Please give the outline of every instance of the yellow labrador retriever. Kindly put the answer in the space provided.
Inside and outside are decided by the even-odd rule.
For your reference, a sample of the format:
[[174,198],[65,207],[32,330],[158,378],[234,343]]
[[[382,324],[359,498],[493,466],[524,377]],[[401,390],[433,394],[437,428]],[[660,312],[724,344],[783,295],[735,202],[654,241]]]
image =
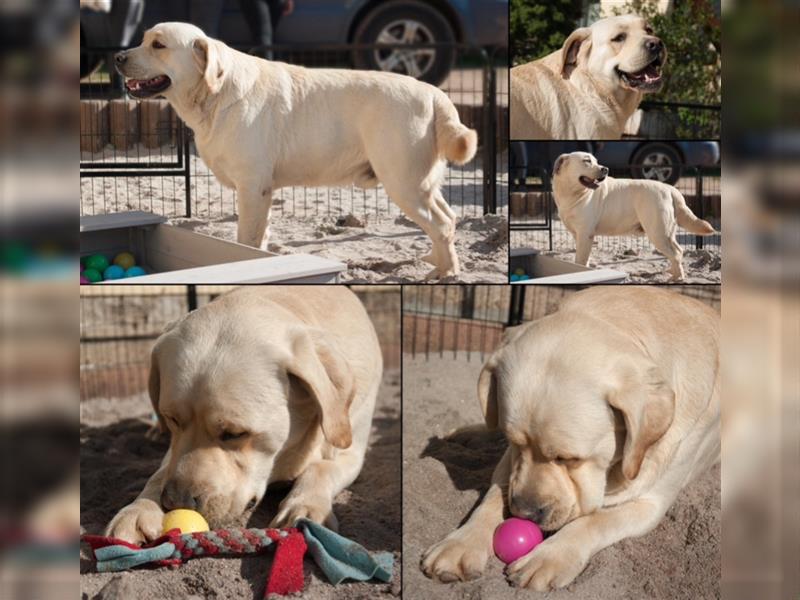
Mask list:
[[509,331],[499,349],[488,359],[479,377],[478,394],[488,428],[501,428],[510,445],[494,472],[488,493],[463,526],[426,551],[421,567],[428,576],[446,582],[479,577],[492,551],[492,533],[508,513],[533,520],[552,535],[527,555],[508,565],[507,576],[513,584],[542,591],[569,585],[596,552],[624,538],[643,535],[656,527],[683,487],[720,458],[719,351],[719,318],[717,313],[694,299],[657,288],[597,286],[573,295],[556,313]]
[[716,233],[710,223],[695,216],[687,205],[681,192],[671,185],[647,179],[617,179],[608,176],[608,168],[600,165],[594,156],[584,151],[560,155],[553,168],[553,195],[561,219],[576,240],[576,263],[588,266],[594,235],[646,235],[657,249],[670,260],[671,280],[679,281],[684,278],[682,263],[683,250],[675,238],[678,224],[691,233],[704,236]]
[[115,55],[117,70],[127,78],[127,91],[137,99],[163,95],[193,131],[200,155],[219,180],[237,191],[239,219],[237,241],[258,248],[267,235],[273,191],[284,186],[352,185],[369,188],[383,184],[390,198],[432,239],[432,251],[425,259],[436,267],[428,277],[458,275],[459,267],[454,245],[456,217],[440,192],[446,160],[462,165],[476,154],[477,133],[461,124],[456,109],[447,96],[436,87],[403,75],[364,71],[304,68],[249,56],[206,36],[198,27],[183,23],[162,23],[145,32],[141,46]]
[[633,15],[606,18],[573,32],[564,43],[561,49],[543,58],[511,69],[510,134],[512,139],[620,139],[629,118],[633,115],[645,93],[658,91],[662,84],[662,68],[666,60],[666,48],[643,18]]
[[295,481],[270,526],[288,526],[302,516],[336,528],[332,505],[335,496],[354,481],[362,467],[382,370],[381,351],[371,321],[357,297],[345,287],[259,286],[241,288],[216,300],[169,326],[153,348],[149,390],[155,412],[171,434],[170,446],[160,466],[135,501],[120,510],[107,527],[106,533],[135,543],[160,536],[163,511],[182,507],[200,511],[214,527],[230,522],[258,504],[270,482]]

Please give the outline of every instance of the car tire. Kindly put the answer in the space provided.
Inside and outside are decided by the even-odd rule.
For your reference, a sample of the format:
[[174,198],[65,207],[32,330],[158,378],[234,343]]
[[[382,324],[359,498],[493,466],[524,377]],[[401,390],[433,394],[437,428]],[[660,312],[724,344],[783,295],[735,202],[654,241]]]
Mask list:
[[[356,28],[353,37],[354,44],[407,43],[438,43],[451,44],[455,42],[455,35],[452,27],[445,17],[432,6],[412,0],[396,0],[380,4],[365,15]],[[355,50],[353,54],[353,62],[356,68],[387,71],[407,74],[434,85],[440,84],[447,76],[454,64],[456,52],[454,48],[437,48],[432,49],[390,50],[367,49]]]
[[672,185],[676,183],[681,177],[683,159],[678,150],[669,144],[661,143],[650,143],[641,147],[634,153],[632,160],[633,166],[631,170],[633,177],[660,181]]

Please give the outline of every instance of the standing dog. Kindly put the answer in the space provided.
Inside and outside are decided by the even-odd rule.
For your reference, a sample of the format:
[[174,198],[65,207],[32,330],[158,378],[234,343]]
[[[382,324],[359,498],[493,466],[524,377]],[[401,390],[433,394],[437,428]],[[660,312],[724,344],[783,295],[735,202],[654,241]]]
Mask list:
[[543,58],[511,69],[510,134],[512,139],[575,139],[590,140],[617,139],[621,137],[626,123],[637,108],[645,92],[657,92],[662,86],[662,68],[666,60],[666,48],[643,18],[631,15],[601,19],[590,26],[578,29],[567,38],[561,49]]
[[218,179],[237,191],[239,215],[237,241],[257,248],[267,236],[273,191],[284,186],[356,185],[365,189],[383,184],[390,198],[432,239],[432,252],[424,259],[435,266],[428,278],[458,275],[459,267],[454,245],[456,217],[440,192],[446,160],[462,165],[475,155],[478,134],[460,123],[455,106],[440,89],[407,76],[375,72],[305,68],[261,59],[234,50],[218,40],[207,38],[199,28],[186,23],[162,23],[145,32],[141,46],[115,55],[117,70],[127,78],[127,89],[136,99],[163,95],[194,132],[198,152]]
[[672,280],[679,281],[684,278],[682,263],[683,250],[676,240],[676,230],[678,225],[697,235],[710,235],[716,233],[710,223],[695,216],[686,204],[684,197],[675,187],[657,181],[642,179],[617,179],[608,176],[608,168],[598,164],[594,156],[583,151],[559,156],[553,168],[553,191],[560,218],[576,240],[576,263],[588,266],[594,235],[639,235],[646,234],[657,250],[669,259]]
[[567,586],[581,572],[595,553],[622,539],[643,535],[656,527],[685,485],[720,459],[719,346],[719,318],[716,312],[694,299],[658,288],[597,286],[573,295],[554,314],[508,331],[500,348],[487,360],[478,380],[478,394],[487,427],[504,431],[509,446],[493,474],[490,488],[467,522],[425,553],[421,566],[426,575],[444,582],[479,578],[492,551],[492,534],[507,513],[536,521],[544,531],[555,532],[531,552],[507,566],[507,576],[513,584],[541,591]]
[[294,481],[270,526],[290,526],[301,516],[336,528],[332,505],[334,497],[356,479],[363,463],[382,371],[381,351],[372,323],[357,297],[345,287],[285,286],[244,287],[223,296],[170,325],[156,343],[152,353],[149,392],[157,416],[171,434],[170,446],[160,466],[134,501],[120,510],[107,527],[106,534],[135,543],[159,537],[164,511],[183,507],[200,511],[215,528],[233,520],[260,502],[270,482]]

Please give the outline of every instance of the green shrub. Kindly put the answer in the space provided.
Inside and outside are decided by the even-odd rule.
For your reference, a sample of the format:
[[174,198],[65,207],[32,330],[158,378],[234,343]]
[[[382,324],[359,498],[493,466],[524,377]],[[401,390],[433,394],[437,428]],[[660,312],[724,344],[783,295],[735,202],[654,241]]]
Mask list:
[[573,0],[512,0],[510,8],[510,51],[514,66],[539,58],[559,49],[570,33],[576,28],[576,24],[581,15],[582,2]]

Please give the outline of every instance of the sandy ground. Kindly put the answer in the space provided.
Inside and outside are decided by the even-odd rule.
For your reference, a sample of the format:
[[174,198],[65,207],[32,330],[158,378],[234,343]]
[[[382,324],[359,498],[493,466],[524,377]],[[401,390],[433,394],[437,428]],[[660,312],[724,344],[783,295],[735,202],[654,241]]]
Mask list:
[[[362,218],[349,215],[342,217],[306,217],[278,218],[271,223],[268,250],[280,254],[306,253],[340,261],[347,265],[347,271],[341,274],[341,281],[351,283],[406,283],[421,282],[433,267],[420,258],[430,251],[431,241],[413,222],[402,216]],[[459,219],[456,236],[456,251],[461,262],[461,275],[457,278],[439,279],[437,283],[503,283],[507,281],[507,254],[508,232],[505,217],[492,215]],[[236,221],[230,217],[216,220],[184,219],[171,219],[172,223],[191,230],[234,241],[236,237]]]
[[[290,187],[274,192],[268,251],[279,253],[308,253],[339,260],[349,267],[340,280],[352,283],[420,283],[433,267],[419,259],[430,251],[431,242],[418,226],[404,216],[382,188],[363,190],[355,187],[329,188]],[[199,157],[191,155],[191,173],[192,219],[185,219],[185,186],[183,177],[167,176],[81,179],[81,215],[137,210],[151,211],[171,218],[171,222],[193,230],[230,240],[236,238],[235,194],[231,189],[223,188]],[[462,267],[461,277],[447,282],[488,283],[507,281],[508,226],[506,217],[508,192],[507,157],[506,153],[497,156],[497,202],[500,215],[483,215],[483,172],[480,155],[464,166],[447,166],[441,191],[458,216],[456,248]],[[98,154],[82,153],[82,158],[112,165],[134,160],[162,162],[170,157],[137,144],[126,151],[116,150],[109,144]]]
[[[590,265],[596,268],[608,268],[628,273],[626,283],[668,283],[670,279],[668,260],[655,250],[603,250],[594,248],[591,255]],[[721,252],[718,246],[707,249],[693,249],[684,251],[683,264],[685,275],[684,284],[721,284]],[[575,252],[546,253],[565,261],[574,262]]]
[[[333,588],[310,559],[305,560],[306,588],[304,599],[354,599],[398,596],[400,592],[401,525],[400,504],[400,387],[399,370],[386,370],[378,399],[366,461],[358,480],[335,499],[334,508],[339,520],[341,533],[374,551],[392,551],[396,560],[392,583],[346,583]],[[157,467],[167,446],[167,439],[149,443],[144,437],[151,412],[149,401],[144,395],[121,400],[93,399],[81,405],[81,525],[86,532],[99,533],[117,510],[134,498]],[[272,557],[267,555],[244,558],[214,558],[194,559],[177,568],[140,569],[121,573],[96,573],[81,554],[81,591],[83,600],[162,600],[181,600],[262,598]],[[251,527],[266,526],[285,491],[269,493],[258,509],[245,523]]]
[[492,599],[545,597],[549,599],[592,600],[639,600],[644,598],[700,600],[720,597],[720,472],[719,465],[685,489],[660,525],[651,533],[641,538],[624,540],[595,555],[584,572],[566,589],[545,594],[512,588],[505,581],[501,562],[492,556],[483,577],[470,583],[440,584],[427,579],[419,569],[420,556],[427,548],[444,537],[464,520],[488,486],[492,470],[503,453],[505,443],[500,435],[486,432],[462,437],[457,441],[442,438],[454,428],[484,422],[474,390],[482,363],[479,354],[473,354],[469,362],[465,357],[425,360],[404,355],[404,440],[403,459],[404,497],[403,516],[404,546],[404,597],[434,599]]

